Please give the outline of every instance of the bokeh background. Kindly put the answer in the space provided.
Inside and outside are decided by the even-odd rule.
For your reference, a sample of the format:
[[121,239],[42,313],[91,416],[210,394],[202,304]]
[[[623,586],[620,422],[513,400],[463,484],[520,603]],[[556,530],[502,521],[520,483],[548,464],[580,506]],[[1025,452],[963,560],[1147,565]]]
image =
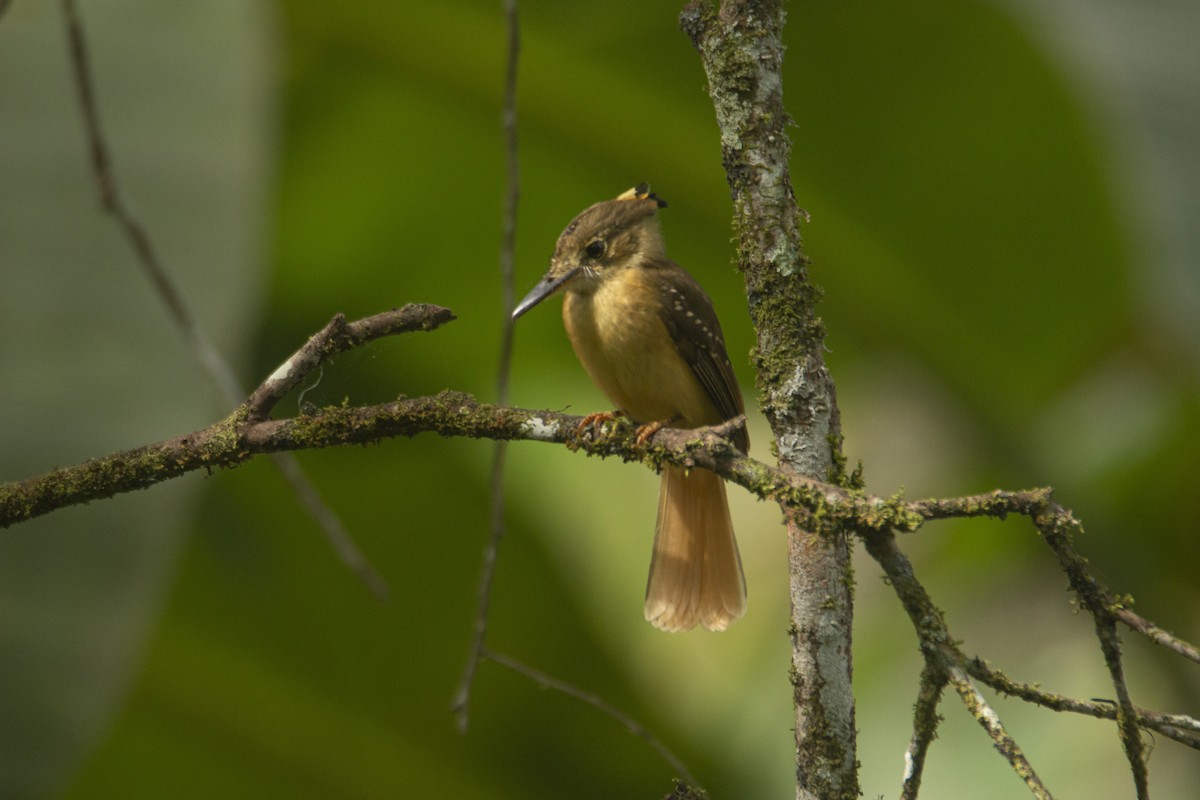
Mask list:
[[[824,317],[851,460],[862,460],[871,491],[924,497],[1051,484],[1088,527],[1079,545],[1101,577],[1162,625],[1196,642],[1200,599],[1200,324],[1200,9],[1190,2],[934,2],[916,5],[795,3],[790,10],[784,98],[795,120],[793,174]],[[612,719],[489,662],[479,668],[468,734],[456,734],[448,708],[468,647],[486,519],[490,443],[424,438],[300,455],[304,467],[393,589],[380,604],[339,563],[269,463],[198,476],[0,531],[0,796],[7,798],[658,797],[670,790],[671,768]],[[415,300],[450,306],[460,319],[439,332],[377,343],[328,367],[304,401],[368,403],[455,387],[492,400],[502,312],[498,269],[504,166],[500,118],[505,34],[500,2],[111,2],[82,2],[105,129],[125,191],[204,327],[251,387],[338,311],[361,316]],[[492,599],[490,646],[602,696],[646,724],[718,798],[793,796],[783,529],[773,508],[731,491],[751,593],[749,615],[726,634],[662,635],[640,619],[657,481],[648,471],[533,443],[510,448],[508,527]],[[188,352],[112,221],[101,213],[89,172],[58,3],[16,0],[0,18],[0,473],[6,481],[202,427],[229,412]],[[671,204],[662,217],[669,250],[712,293],[748,397],[751,335],[730,241],[730,205],[702,71],[669,3],[564,4],[541,0],[521,3],[519,293],[539,278],[560,228],[582,207],[647,179]],[[1018,679],[1084,698],[1112,696],[1088,618],[1073,609],[1062,574],[1025,521],[934,524],[903,543],[963,646]],[[864,797],[897,794],[920,663],[908,621],[872,562],[856,559],[855,675]],[[1067,797],[1133,796],[1113,726],[996,698],[996,708],[1051,789]],[[553,302],[520,320],[512,385],[515,404],[586,412],[608,407],[573,360]],[[1026,791],[951,695],[928,765],[923,798],[1022,798]],[[1195,715],[1200,708],[1197,668],[1129,638],[1128,669],[1137,704]],[[1200,757],[1171,741],[1151,736],[1155,797],[1200,794]],[[753,418],[754,455],[769,458],[769,432]]]

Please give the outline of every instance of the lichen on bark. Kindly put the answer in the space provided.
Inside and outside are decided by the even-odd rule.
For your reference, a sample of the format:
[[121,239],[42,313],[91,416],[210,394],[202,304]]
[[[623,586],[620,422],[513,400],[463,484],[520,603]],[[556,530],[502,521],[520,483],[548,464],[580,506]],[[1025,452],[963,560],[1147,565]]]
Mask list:
[[[750,316],[756,332],[754,362],[762,409],[774,434],[774,451],[784,469],[825,481],[839,470],[841,433],[833,380],[822,359],[824,329],[816,310],[820,290],[809,281],[799,225],[807,215],[795,202],[789,172],[790,143],[785,130],[790,121],[782,102],[783,12],[780,2],[741,0],[722,3],[718,11],[699,1],[686,6],[679,23],[701,55],[720,133],[724,166],[732,195],[739,267],[744,275]],[[798,797],[824,800],[858,797],[851,647],[852,595],[847,532],[833,519],[813,525],[811,515],[787,514],[790,577],[793,698],[796,712],[797,777]]]

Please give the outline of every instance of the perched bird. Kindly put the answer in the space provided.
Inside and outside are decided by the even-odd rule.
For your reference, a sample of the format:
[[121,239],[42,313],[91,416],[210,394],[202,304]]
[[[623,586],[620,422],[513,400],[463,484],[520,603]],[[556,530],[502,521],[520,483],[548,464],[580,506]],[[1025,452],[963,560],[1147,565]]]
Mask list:
[[[563,323],[574,350],[592,380],[624,415],[643,426],[644,435],[664,425],[686,428],[717,424],[742,414],[745,408],[711,301],[691,275],[667,258],[656,212],[667,204],[643,183],[611,200],[598,203],[581,212],[560,235],[548,272],[513,311],[514,320],[555,292],[564,292]],[[683,631],[700,624],[711,630],[723,630],[744,613],[746,597],[745,583],[722,478],[709,471],[666,465],[662,471],[655,538],[644,607],[646,619],[661,630]],[[743,425],[731,437],[741,452],[748,452],[749,436]]]

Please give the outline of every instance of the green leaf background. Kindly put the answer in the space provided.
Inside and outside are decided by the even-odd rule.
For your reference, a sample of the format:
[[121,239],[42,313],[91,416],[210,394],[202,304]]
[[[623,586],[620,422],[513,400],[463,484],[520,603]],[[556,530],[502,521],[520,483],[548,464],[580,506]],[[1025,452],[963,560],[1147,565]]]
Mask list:
[[[863,461],[871,491],[926,496],[1051,484],[1089,529],[1079,545],[1100,575],[1166,628],[1200,640],[1198,301],[1200,117],[1195,10],[1163,0],[1138,11],[1111,1],[1084,9],[1061,3],[794,4],[789,11],[784,97],[795,121],[793,176],[822,303],[850,458]],[[448,708],[469,645],[480,556],[486,537],[489,443],[420,437],[374,447],[301,453],[301,463],[393,589],[380,604],[341,565],[269,464],[259,463],[56,514],[0,533],[0,797],[94,798],[658,797],[670,791],[671,768],[612,719],[489,662],[479,668],[467,735],[457,734]],[[250,387],[338,311],[360,316],[412,301],[449,305],[460,319],[440,331],[380,343],[329,365],[304,401],[367,403],[454,387],[493,399],[501,315],[498,262],[504,177],[501,107],[505,32],[500,3],[122,2],[83,3],[104,122],[122,184],[201,321]],[[747,617],[726,634],[662,635],[640,619],[657,481],[647,470],[524,443],[510,447],[508,523],[492,603],[490,646],[602,696],[652,729],[719,798],[793,795],[783,529],[773,508],[730,490],[752,598]],[[0,478],[6,481],[197,428],[226,413],[94,197],[56,4],[17,0],[0,20]],[[668,3],[561,4],[521,3],[519,292],[538,279],[560,229],[581,208],[646,179],[671,203],[662,218],[670,251],[712,293],[748,396],[750,331],[730,239],[730,206],[702,70]],[[1019,679],[1082,698],[1112,696],[1089,620],[1072,609],[1062,576],[1025,521],[933,525],[903,542],[963,646]],[[896,795],[920,662],[908,621],[869,559],[856,559],[855,673],[864,797]],[[1065,796],[1133,796],[1114,726],[995,699],[996,709],[1052,790]],[[608,407],[574,360],[552,303],[520,320],[512,384],[513,403],[586,412]],[[1026,791],[973,721],[947,696],[922,797],[1020,798]],[[1195,715],[1200,695],[1195,669],[1131,637],[1126,648],[1135,703]],[[1188,797],[1200,790],[1200,759],[1158,736],[1150,763],[1155,796]],[[754,454],[768,458],[769,431],[753,418]]]

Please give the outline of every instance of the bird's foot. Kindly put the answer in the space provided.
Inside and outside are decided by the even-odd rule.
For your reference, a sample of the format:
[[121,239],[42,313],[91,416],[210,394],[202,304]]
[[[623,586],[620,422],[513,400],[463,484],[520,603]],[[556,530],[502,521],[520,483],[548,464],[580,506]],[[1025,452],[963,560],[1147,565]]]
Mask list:
[[673,424],[678,421],[678,417],[673,417],[668,419],[651,422],[641,426],[637,430],[636,438],[635,442],[638,447],[644,446],[650,438],[660,430]]
[[576,430],[577,435],[582,438],[594,440],[598,436],[603,433],[603,426],[624,415],[619,411],[610,411],[589,414],[583,417]]

